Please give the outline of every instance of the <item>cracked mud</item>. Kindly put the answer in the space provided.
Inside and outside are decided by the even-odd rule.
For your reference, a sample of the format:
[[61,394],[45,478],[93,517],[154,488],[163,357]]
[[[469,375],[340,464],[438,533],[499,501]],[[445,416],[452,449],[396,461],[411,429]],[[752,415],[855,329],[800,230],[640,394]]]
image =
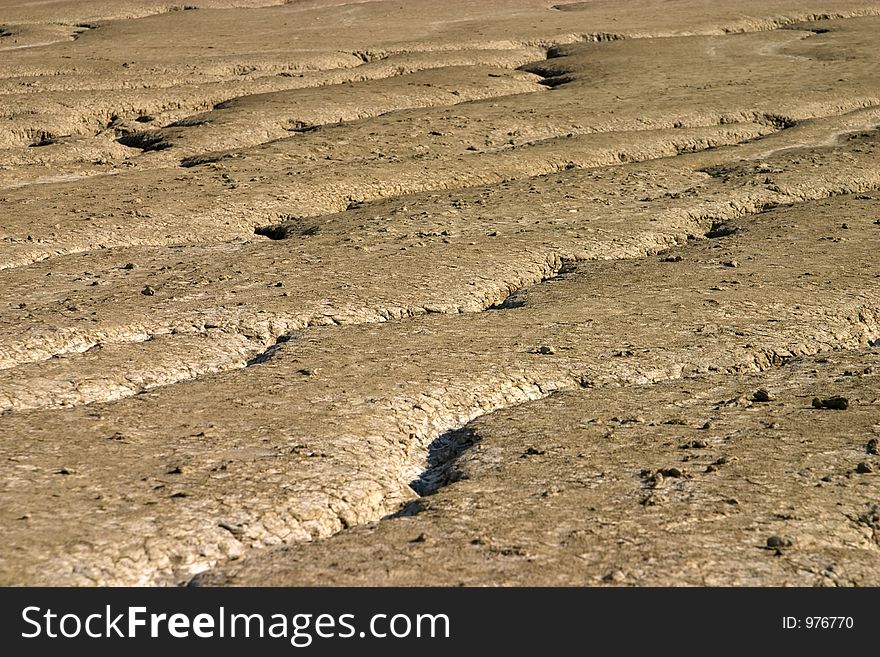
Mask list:
[[0,441],[2,445],[0,583],[33,585],[423,585],[879,585],[880,281],[880,3],[835,0],[740,2],[735,8],[693,1],[396,3],[392,26],[386,2],[200,0],[183,7],[154,1],[30,3],[0,0]]

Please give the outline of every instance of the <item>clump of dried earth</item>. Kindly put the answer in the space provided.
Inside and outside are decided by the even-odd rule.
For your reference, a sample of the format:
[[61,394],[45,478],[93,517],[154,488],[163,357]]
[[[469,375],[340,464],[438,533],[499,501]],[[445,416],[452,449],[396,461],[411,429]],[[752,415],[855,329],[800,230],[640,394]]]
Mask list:
[[0,522],[0,583],[30,585],[329,584],[612,585],[879,585],[880,568],[880,3],[833,0],[554,2],[527,0],[385,2],[197,0],[181,5],[153,0],[24,2],[0,0]]

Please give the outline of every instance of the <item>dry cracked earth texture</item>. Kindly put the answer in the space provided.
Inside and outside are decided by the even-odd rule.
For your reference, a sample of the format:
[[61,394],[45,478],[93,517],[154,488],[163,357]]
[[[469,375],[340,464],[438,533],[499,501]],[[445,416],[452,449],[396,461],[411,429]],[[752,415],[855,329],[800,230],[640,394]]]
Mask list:
[[0,2],[0,583],[32,585],[880,585],[880,3],[843,0],[631,1],[193,0],[184,5],[155,0]]

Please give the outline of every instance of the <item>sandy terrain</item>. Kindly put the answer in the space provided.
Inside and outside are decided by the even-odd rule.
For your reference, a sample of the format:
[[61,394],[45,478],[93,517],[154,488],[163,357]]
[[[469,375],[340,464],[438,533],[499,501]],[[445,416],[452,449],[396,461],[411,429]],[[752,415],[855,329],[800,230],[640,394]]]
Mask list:
[[880,1],[825,0],[432,1],[64,0],[36,2],[0,0],[0,518],[0,583],[32,585],[832,585],[880,584]]

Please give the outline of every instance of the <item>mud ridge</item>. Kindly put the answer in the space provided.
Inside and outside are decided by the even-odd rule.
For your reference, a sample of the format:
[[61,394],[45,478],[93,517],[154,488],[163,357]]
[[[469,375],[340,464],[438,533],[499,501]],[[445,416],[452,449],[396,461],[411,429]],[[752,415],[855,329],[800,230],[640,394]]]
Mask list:
[[[296,331],[319,326],[378,323],[438,312],[446,314],[468,313],[454,301],[445,309],[418,307],[364,308],[359,311],[369,317],[340,321],[341,314],[324,313],[312,316],[278,315],[269,318],[277,332],[254,339],[254,327],[246,325],[225,324],[225,331],[245,339],[245,352],[239,346],[225,364],[216,364],[204,371],[197,363],[187,364],[175,374],[164,373],[160,382],[144,387],[132,386],[114,390],[112,399],[93,394],[76,403],[91,403],[117,399],[149,389],[195,379],[205,373],[215,373],[260,364],[271,358],[278,343],[290,339]],[[876,190],[878,186],[857,185],[797,197],[774,193],[774,200],[758,198],[747,202],[724,200],[709,203],[702,211],[693,210],[686,212],[687,220],[695,225],[696,229],[646,236],[629,248],[621,250],[615,259],[626,260],[647,258],[677,243],[685,243],[694,238],[707,239],[728,234],[723,231],[725,221],[763,212],[778,207],[787,207],[824,198]],[[101,332],[96,334],[69,329],[54,335],[38,354],[27,347],[8,347],[5,362],[0,361],[0,370],[74,353],[83,353],[99,345],[141,342],[170,333],[170,327],[123,327],[114,333]],[[550,252],[531,274],[522,273],[519,278],[499,282],[480,303],[478,312],[516,307],[527,288],[553,278],[575,263],[608,258],[607,254],[580,253],[566,250]],[[44,407],[44,403],[10,401],[3,405],[6,410]]]
[[[465,452],[479,441],[479,436],[470,425],[474,420],[498,412],[502,412],[528,402],[543,399],[557,393],[576,388],[620,387],[629,386],[650,386],[670,381],[698,379],[703,375],[698,374],[689,376],[658,378],[647,383],[632,379],[621,378],[598,381],[588,376],[574,375],[568,382],[511,404],[497,406],[487,411],[474,414],[468,421],[446,430],[427,442],[425,449],[427,455],[422,469],[409,485],[420,498],[430,497],[444,487],[453,484],[462,477],[456,467],[456,462]],[[854,345],[844,342],[837,346],[820,345],[818,350],[804,344],[791,350],[759,349],[750,364],[720,370],[725,375],[762,372],[772,368],[781,368],[798,358],[808,356],[819,356],[853,349]],[[864,308],[851,317],[851,326],[858,332],[867,331],[869,336],[880,336],[878,321],[880,317],[880,306],[872,308]],[[384,518],[388,519],[401,515],[411,515],[421,509],[418,502],[409,501],[397,512]],[[868,337],[855,348],[880,344],[880,339]]]

